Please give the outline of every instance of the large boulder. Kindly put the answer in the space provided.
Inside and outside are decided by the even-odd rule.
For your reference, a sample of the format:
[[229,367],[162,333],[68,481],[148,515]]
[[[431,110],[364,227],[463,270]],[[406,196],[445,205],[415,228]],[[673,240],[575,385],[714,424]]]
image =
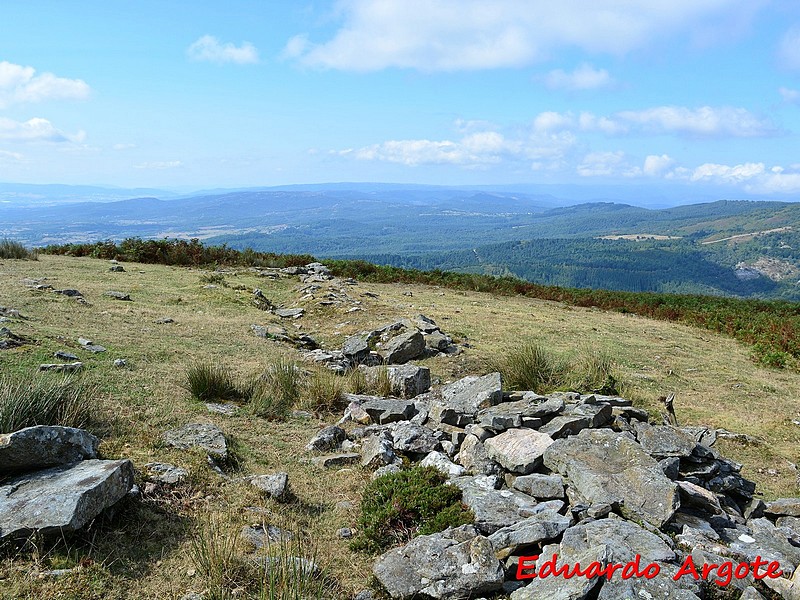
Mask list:
[[455,600],[473,598],[501,589],[504,578],[504,571],[488,539],[480,535],[473,525],[463,525],[440,533],[416,537],[404,547],[392,549],[378,558],[373,568],[374,575],[393,599],[431,598]]
[[26,470],[33,470],[72,463],[87,459],[96,458],[99,441],[95,436],[84,430],[70,427],[52,426],[33,426],[8,434],[0,435],[0,475],[11,472]]
[[396,336],[390,339],[384,346],[381,353],[385,361],[389,364],[403,364],[422,355],[425,349],[425,340],[422,334],[418,330],[413,330]]
[[430,390],[431,380],[429,368],[410,364],[401,365],[361,367],[368,384],[373,384],[378,382],[381,375],[384,370],[389,380],[394,395],[405,398],[413,398]]
[[0,539],[24,537],[34,533],[45,535],[66,533],[78,530],[88,524],[105,510],[120,501],[131,489],[134,479],[133,464],[128,460],[116,460],[110,461],[91,459],[69,466],[59,466],[22,475],[7,481],[0,488]]
[[621,510],[623,514],[633,519],[641,519],[661,528],[672,516],[680,504],[677,485],[666,477],[656,461],[635,442],[630,435],[605,429],[582,431],[579,435],[557,440],[545,450],[543,460],[546,467],[566,477],[579,494],[589,502],[597,504],[608,504]]
[[531,473],[540,464],[545,451],[554,441],[549,435],[530,429],[510,429],[500,434],[486,440],[484,444],[489,457],[495,460],[507,470],[524,475]]

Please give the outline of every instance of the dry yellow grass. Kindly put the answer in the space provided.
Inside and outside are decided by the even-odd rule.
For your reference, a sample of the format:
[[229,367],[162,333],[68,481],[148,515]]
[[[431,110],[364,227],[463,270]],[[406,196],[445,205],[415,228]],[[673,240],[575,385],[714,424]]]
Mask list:
[[[369,476],[355,468],[321,475],[306,462],[305,443],[319,427],[339,417],[330,415],[279,423],[262,420],[241,412],[233,418],[210,414],[182,386],[187,367],[197,359],[223,364],[239,377],[252,375],[280,356],[298,359],[295,349],[254,336],[249,326],[279,320],[249,304],[255,286],[276,304],[306,307],[306,317],[281,324],[292,330],[297,326],[332,348],[340,346],[347,335],[421,312],[431,317],[447,333],[470,346],[462,356],[425,361],[441,381],[484,372],[492,360],[525,340],[566,353],[588,346],[608,351],[615,358],[625,394],[647,408],[657,410],[656,397],[674,391],[680,424],[706,424],[764,439],[760,446],[720,443],[723,453],[746,464],[744,472],[767,497],[798,494],[796,474],[792,467],[800,437],[800,428],[790,421],[799,418],[800,374],[762,369],[749,360],[749,349],[736,341],[693,328],[626,315],[522,298],[497,297],[422,286],[362,284],[345,288],[364,310],[347,313],[351,305],[321,307],[314,301],[300,301],[298,278],[269,281],[243,269],[224,275],[228,287],[205,288],[200,278],[204,271],[154,265],[125,264],[126,273],[110,273],[107,261],[44,256],[37,261],[0,261],[0,305],[19,309],[29,320],[7,324],[15,332],[35,340],[34,344],[0,353],[0,370],[33,375],[39,363],[49,361],[56,350],[71,350],[84,357],[88,368],[83,376],[99,383],[104,425],[101,450],[105,457],[130,457],[139,470],[149,461],[171,462],[190,469],[190,483],[174,493],[161,492],[130,508],[94,538],[7,555],[0,563],[0,598],[179,598],[188,591],[202,591],[203,583],[192,568],[190,530],[195,520],[208,509],[223,514],[232,531],[264,519],[276,524],[287,523],[304,529],[321,545],[320,562],[339,580],[345,595],[363,588],[369,581],[371,559],[351,553],[335,530],[354,524],[360,492]],[[190,422],[214,422],[232,436],[241,459],[241,474],[287,471],[298,502],[284,506],[265,499],[244,483],[224,482],[206,467],[204,456],[165,448],[158,442],[163,431]],[[75,288],[84,293],[88,306],[51,292],[33,290],[21,283],[23,278],[43,278],[56,288]],[[79,335],[109,348],[105,354],[88,356],[76,345]],[[61,578],[37,577],[39,570],[82,564],[77,572]],[[122,302],[102,295],[110,289],[130,293],[134,302]],[[128,368],[115,369],[113,359],[126,358]],[[175,324],[156,324],[162,316],[174,319]],[[351,509],[336,503],[350,501]]]

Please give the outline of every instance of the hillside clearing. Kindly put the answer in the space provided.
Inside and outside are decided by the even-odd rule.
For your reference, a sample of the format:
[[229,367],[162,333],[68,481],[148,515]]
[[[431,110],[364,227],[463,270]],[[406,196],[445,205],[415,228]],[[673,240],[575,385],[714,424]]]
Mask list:
[[[503,297],[417,285],[359,283],[348,291],[361,302],[359,311],[345,312],[349,307],[319,305],[316,300],[301,300],[297,278],[270,280],[243,268],[226,270],[219,285],[200,281],[206,270],[125,263],[125,272],[110,272],[108,261],[44,255],[37,261],[0,260],[0,305],[19,310],[28,319],[15,319],[3,324],[33,343],[0,352],[1,372],[30,376],[59,349],[80,354],[87,367],[82,377],[99,385],[101,453],[107,458],[130,457],[139,471],[149,461],[173,462],[190,470],[190,484],[177,493],[147,496],[141,506],[129,509],[101,539],[87,539],[84,545],[23,554],[0,561],[1,598],[66,597],[84,588],[99,598],[178,598],[197,587],[190,555],[190,526],[209,511],[222,514],[232,532],[263,518],[307,530],[320,547],[319,558],[350,594],[367,585],[371,560],[351,552],[335,531],[355,524],[360,494],[369,476],[358,469],[346,469],[323,476],[306,462],[305,442],[323,425],[339,419],[339,414],[272,422],[249,416],[245,410],[232,418],[210,413],[183,388],[186,371],[195,360],[224,365],[240,378],[252,375],[280,356],[299,360],[298,352],[286,345],[254,336],[249,326],[280,321],[250,304],[253,288],[260,288],[273,303],[306,308],[305,317],[280,324],[310,334],[329,348],[338,348],[348,335],[422,312],[468,348],[462,356],[422,361],[440,381],[486,372],[493,360],[525,341],[566,353],[588,346],[606,351],[616,360],[624,394],[658,416],[658,396],[674,393],[679,424],[703,424],[745,434],[764,441],[756,446],[721,440],[720,451],[745,465],[743,475],[756,481],[767,498],[798,494],[797,474],[792,465],[800,438],[800,406],[800,373],[762,369],[749,360],[750,348],[731,339],[687,326],[520,297]],[[287,470],[297,502],[286,506],[262,499],[254,489],[240,481],[224,483],[207,468],[204,457],[162,447],[160,433],[190,422],[217,423],[234,439],[243,474]],[[87,302],[31,288],[23,279],[81,291]],[[31,573],[83,564],[81,571],[64,579],[31,577]],[[82,336],[108,348],[104,354],[87,355],[76,342]],[[133,302],[121,302],[103,294],[111,289],[130,294]],[[126,358],[126,368],[113,367],[115,358]],[[261,506],[267,517],[249,509]],[[156,323],[167,316],[175,323]]]

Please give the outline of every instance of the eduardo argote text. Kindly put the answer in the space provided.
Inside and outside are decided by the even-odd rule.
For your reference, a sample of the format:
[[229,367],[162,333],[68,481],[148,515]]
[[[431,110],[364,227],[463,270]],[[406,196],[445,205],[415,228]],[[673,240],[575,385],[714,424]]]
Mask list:
[[[553,553],[552,557],[537,565],[540,555],[520,557],[517,570],[517,579],[544,579],[550,577],[562,577],[566,579],[581,577],[588,579],[604,577],[609,581],[617,574],[623,580],[634,578],[653,579],[661,573],[661,566],[654,562],[641,565],[641,557],[638,553],[633,560],[626,563],[601,563],[595,560],[583,568],[579,562],[572,565],[565,563],[559,564],[557,555]],[[696,580],[710,580],[720,586],[728,586],[733,579],[743,579],[751,575],[756,580],[780,578],[783,574],[778,562],[763,560],[759,555],[752,562],[738,562],[726,561],[719,564],[709,563],[697,566],[691,555],[688,555],[672,579],[676,581],[688,576]]]

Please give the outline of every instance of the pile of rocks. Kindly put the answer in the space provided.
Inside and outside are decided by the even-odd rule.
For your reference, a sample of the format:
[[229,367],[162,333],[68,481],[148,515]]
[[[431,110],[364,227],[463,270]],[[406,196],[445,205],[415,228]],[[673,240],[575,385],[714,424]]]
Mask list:
[[44,535],[67,533],[81,529],[125,497],[132,489],[134,478],[133,464],[128,460],[101,460],[97,458],[98,439],[87,431],[75,428],[54,426],[35,426],[0,436],[0,540],[26,537],[35,532]]
[[[752,600],[769,588],[787,598],[800,598],[800,584],[789,579],[800,564],[800,499],[783,499],[767,504],[755,497],[755,485],[740,475],[741,465],[724,457],[714,448],[716,432],[705,428],[648,424],[648,414],[622,397],[557,393],[544,396],[529,392],[503,392],[498,372],[481,377],[469,377],[407,400],[353,396],[340,426],[355,421],[356,428],[328,427],[309,443],[309,450],[328,453],[312,461],[326,467],[357,462],[379,474],[400,469],[404,459],[441,470],[463,491],[463,501],[475,514],[474,524],[416,538],[403,547],[390,550],[376,560],[373,572],[392,598],[475,598],[483,594],[506,593],[514,600],[653,598],[703,598],[702,582],[689,575],[672,579],[691,560],[700,574],[704,565],[775,560],[785,576],[757,581],[751,573],[728,584]],[[598,563],[598,569],[637,560],[642,567],[655,564],[661,574],[655,577],[559,577],[517,579],[520,560],[527,569],[555,560],[558,566]],[[709,566],[708,583],[720,578],[720,573]]]
[[461,350],[436,324],[433,320],[423,315],[418,315],[412,319],[402,319],[371,331],[365,331],[347,338],[340,350],[307,352],[305,357],[312,361],[321,363],[338,372],[344,372],[359,365],[373,366],[382,364],[401,365],[413,360],[435,356],[450,356],[458,354]]

